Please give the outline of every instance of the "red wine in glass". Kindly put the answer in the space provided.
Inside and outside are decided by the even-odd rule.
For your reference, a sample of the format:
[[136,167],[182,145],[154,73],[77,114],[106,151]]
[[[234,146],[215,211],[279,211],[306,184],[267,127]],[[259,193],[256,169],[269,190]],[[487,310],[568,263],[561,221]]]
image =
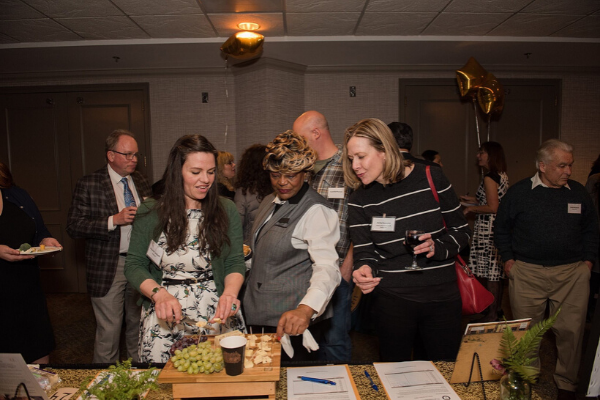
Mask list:
[[417,265],[416,259],[417,255],[414,252],[414,248],[423,242],[419,241],[420,236],[424,234],[424,231],[418,230],[405,230],[405,242],[410,246],[413,251],[413,260],[410,266],[405,267],[405,269],[410,270],[420,270],[423,269]]

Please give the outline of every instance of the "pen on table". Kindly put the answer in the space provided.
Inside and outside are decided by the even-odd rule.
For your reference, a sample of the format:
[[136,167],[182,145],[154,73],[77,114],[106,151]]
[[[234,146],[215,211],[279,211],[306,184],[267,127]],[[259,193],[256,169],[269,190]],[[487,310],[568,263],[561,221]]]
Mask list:
[[299,376],[297,377],[303,381],[307,381],[319,383],[324,384],[336,385],[336,382],[330,380],[324,379],[315,378],[303,376]]
[[372,379],[370,375],[367,371],[368,370],[364,370],[364,373],[367,378],[368,378],[371,383],[371,387],[376,391],[378,391],[378,387],[377,386]]

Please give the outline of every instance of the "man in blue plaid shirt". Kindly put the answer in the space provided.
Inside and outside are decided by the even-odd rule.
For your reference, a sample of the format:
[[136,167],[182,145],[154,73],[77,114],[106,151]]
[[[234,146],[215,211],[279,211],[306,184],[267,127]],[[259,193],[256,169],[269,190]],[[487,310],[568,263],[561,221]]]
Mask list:
[[326,118],[320,113],[316,111],[307,111],[296,119],[293,125],[293,130],[308,140],[308,144],[317,152],[317,161],[311,174],[309,180],[311,187],[328,200],[338,214],[340,226],[340,239],[336,247],[339,258],[340,270],[343,279],[333,295],[331,302],[334,314],[331,320],[331,327],[325,332],[324,339],[320,344],[319,358],[324,361],[351,361],[351,340],[349,336],[351,314],[350,309],[352,287],[351,283],[352,265],[352,251],[347,226],[347,218],[348,212],[347,201],[351,190],[345,185],[342,164],[342,153],[341,146],[336,146],[332,139]]

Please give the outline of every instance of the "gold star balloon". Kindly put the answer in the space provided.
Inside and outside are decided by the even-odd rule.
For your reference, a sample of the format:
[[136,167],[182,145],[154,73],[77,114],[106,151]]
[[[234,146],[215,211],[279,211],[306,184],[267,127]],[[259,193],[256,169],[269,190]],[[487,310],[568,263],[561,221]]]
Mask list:
[[471,57],[465,65],[460,69],[456,71],[456,76],[461,96],[463,97],[468,96],[475,96],[477,90],[487,75],[487,71],[478,63],[474,57]]
[[488,73],[477,91],[477,97],[478,103],[482,110],[486,114],[499,114],[502,112],[504,104],[504,88],[492,73]]

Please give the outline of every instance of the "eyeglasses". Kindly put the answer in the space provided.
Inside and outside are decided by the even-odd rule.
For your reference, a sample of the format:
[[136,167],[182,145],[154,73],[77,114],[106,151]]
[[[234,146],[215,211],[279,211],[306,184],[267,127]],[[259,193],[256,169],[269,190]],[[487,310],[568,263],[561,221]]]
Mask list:
[[[283,176],[285,180],[290,181],[294,180],[298,175],[298,173],[294,174],[284,174]],[[279,180],[282,175],[283,174],[272,172],[270,172],[271,179],[272,178],[278,180]]]
[[133,152],[125,153],[114,150],[111,150],[112,152],[120,154],[124,156],[128,160],[132,160],[135,156],[138,160],[141,156],[141,153],[138,152],[132,153]]

